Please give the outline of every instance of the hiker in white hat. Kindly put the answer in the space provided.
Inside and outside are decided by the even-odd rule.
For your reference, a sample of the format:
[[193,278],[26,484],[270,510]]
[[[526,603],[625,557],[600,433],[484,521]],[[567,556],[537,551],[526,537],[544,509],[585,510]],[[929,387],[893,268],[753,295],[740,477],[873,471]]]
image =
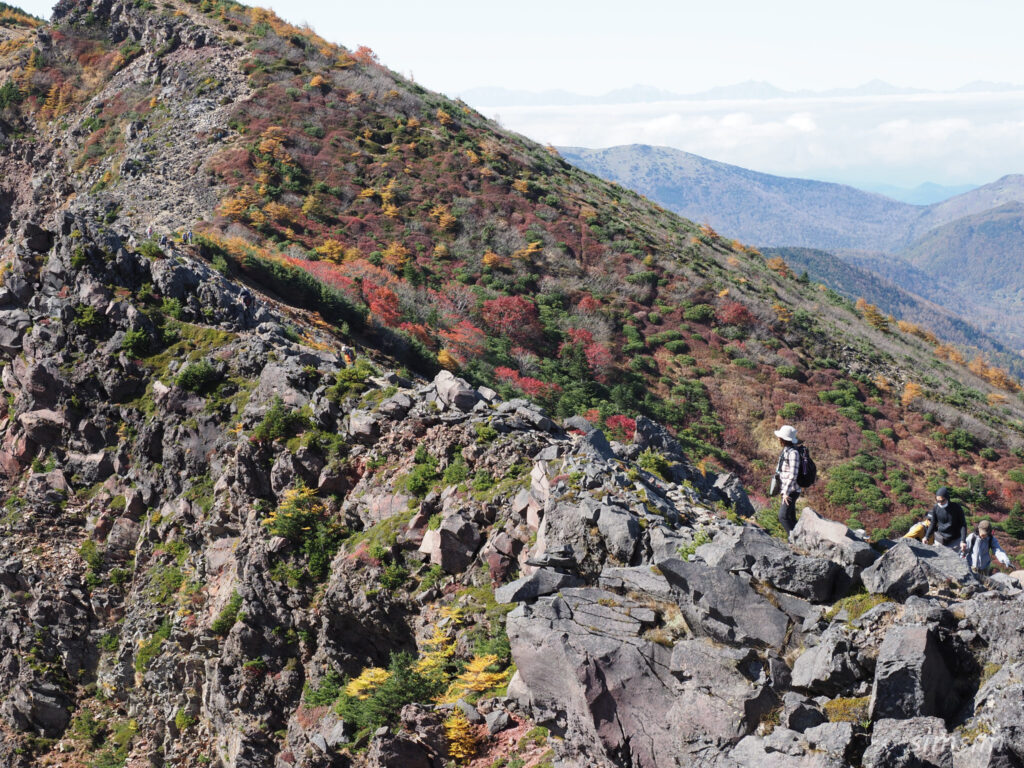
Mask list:
[[800,458],[797,448],[799,442],[796,429],[789,425],[784,425],[774,432],[782,447],[773,481],[773,490],[777,489],[780,493],[781,499],[778,515],[778,520],[789,535],[796,524],[796,501],[800,494],[801,489],[797,481]]

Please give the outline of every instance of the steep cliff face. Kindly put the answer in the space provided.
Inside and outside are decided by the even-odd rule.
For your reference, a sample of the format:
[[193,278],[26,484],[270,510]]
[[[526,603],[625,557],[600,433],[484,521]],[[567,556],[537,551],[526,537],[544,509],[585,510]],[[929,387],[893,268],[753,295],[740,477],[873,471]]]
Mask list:
[[[981,443],[953,444],[892,388],[926,346],[884,334],[892,353],[850,340],[865,325],[851,306],[819,324],[808,308],[822,293],[741,248],[567,169],[549,153],[380,68],[368,52],[345,52],[270,15],[227,2],[61,2],[51,23],[4,37],[0,90],[0,378],[7,400],[0,426],[0,766],[652,765],[884,761],[913,748],[914,733],[928,732],[939,760],[973,760],[972,739],[989,746],[993,760],[1019,760],[1019,584],[1006,577],[985,588],[956,559],[900,545],[873,565],[879,554],[844,526],[805,511],[795,549],[744,523],[761,513],[741,477],[761,475],[746,459],[771,432],[775,409],[789,405],[822,423],[821,456],[847,457],[869,445],[892,464],[881,464],[894,490],[899,467],[954,457],[995,477],[1013,464],[1017,400],[986,399],[950,385],[984,420],[956,422],[986,436],[1000,453],[981,459]],[[935,479],[922,472],[901,482],[902,493]],[[964,492],[984,493],[985,473],[964,480]],[[854,468],[869,472],[882,460],[863,451]],[[858,619],[860,602],[884,602]],[[643,414],[672,418],[672,431]],[[860,584],[882,597],[856,597]]]

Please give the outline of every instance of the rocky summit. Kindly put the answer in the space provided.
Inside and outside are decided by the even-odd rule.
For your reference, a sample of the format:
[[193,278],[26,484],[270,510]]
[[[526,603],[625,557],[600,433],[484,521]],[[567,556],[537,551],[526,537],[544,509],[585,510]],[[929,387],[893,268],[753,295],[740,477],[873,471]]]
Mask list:
[[[1016,553],[1023,402],[1017,384],[989,365],[936,362],[922,329],[898,330],[745,249],[574,170],[550,153],[385,70],[368,50],[348,52],[265,12],[222,0],[62,2],[48,24],[0,4],[0,382],[6,395],[0,427],[0,766],[294,768],[793,766],[1014,766],[1024,762],[1024,600],[1019,571],[978,578],[954,552],[863,530],[860,520],[908,510],[940,480],[996,518],[1005,547]],[[791,538],[780,537],[769,502],[753,483],[771,470],[776,409],[819,426],[823,490],[811,490]]]

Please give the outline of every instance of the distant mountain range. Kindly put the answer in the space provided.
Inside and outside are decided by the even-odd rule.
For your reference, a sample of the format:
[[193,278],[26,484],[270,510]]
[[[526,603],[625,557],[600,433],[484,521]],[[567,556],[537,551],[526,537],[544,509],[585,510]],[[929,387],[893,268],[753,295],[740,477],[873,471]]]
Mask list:
[[1024,344],[1024,175],[1011,175],[931,205],[914,205],[839,184],[768,175],[669,148],[632,145],[597,150],[560,148],[562,156],[575,165],[640,192],[673,211],[708,224],[721,234],[762,247],[790,247],[827,250],[842,256],[845,261],[873,271],[901,287],[971,321],[1019,351]]
[[977,188],[978,185],[965,185],[947,186],[926,182],[912,188],[907,188],[881,184],[866,185],[854,184],[852,186],[903,202],[915,205],[931,205],[965,193]]
[[646,103],[664,101],[695,100],[763,100],[793,98],[827,98],[910,95],[945,92],[962,93],[975,93],[1017,91],[1024,90],[1024,85],[985,81],[976,81],[949,91],[940,91],[898,86],[876,79],[856,87],[831,89],[819,91],[805,90],[788,91],[763,81],[748,81],[727,86],[720,86],[694,93],[679,93],[640,84],[597,95],[587,95],[561,90],[530,91],[491,87],[471,88],[456,95],[473,107],[558,106]]

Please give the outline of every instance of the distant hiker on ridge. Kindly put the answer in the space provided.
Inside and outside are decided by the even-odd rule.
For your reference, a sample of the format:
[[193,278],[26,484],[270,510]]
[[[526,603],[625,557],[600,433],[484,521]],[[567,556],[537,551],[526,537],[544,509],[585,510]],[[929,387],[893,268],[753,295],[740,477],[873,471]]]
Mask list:
[[779,439],[782,450],[778,460],[773,486],[773,491],[777,489],[781,495],[781,500],[777,519],[789,535],[796,526],[796,501],[802,491],[797,481],[800,457],[796,446],[799,442],[795,428],[789,425],[784,425],[773,433]]
[[939,545],[963,552],[966,548],[967,527],[964,511],[958,503],[950,501],[949,490],[945,487],[940,487],[936,492],[936,504],[928,514],[929,525],[924,537],[925,541],[935,534],[935,545]]

